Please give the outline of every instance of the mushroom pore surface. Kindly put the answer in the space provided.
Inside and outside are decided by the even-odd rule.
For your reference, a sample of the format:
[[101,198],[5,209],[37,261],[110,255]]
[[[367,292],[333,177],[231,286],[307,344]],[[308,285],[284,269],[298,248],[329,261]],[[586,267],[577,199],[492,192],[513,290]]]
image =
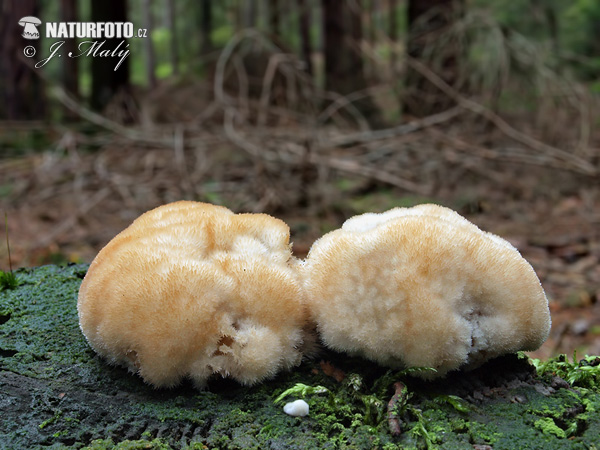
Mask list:
[[202,203],[182,201],[159,207],[142,215],[104,247],[91,264],[79,290],[78,307],[80,326],[92,348],[111,363],[124,365],[155,386],[173,386],[184,377],[191,377],[200,387],[214,374],[232,378],[243,384],[251,384],[298,364],[301,359],[302,328],[305,324],[306,315],[302,292],[296,273],[289,243],[289,228],[282,221],[263,214],[235,214],[226,208]]
[[452,210],[436,205],[420,205],[412,208],[396,208],[381,214],[365,214],[348,219],[340,229],[328,233],[314,243],[302,268],[305,289],[310,310],[324,343],[334,349],[360,355],[388,366],[433,367],[437,373],[427,372],[422,376],[432,378],[462,367],[475,367],[495,356],[520,350],[535,350],[546,340],[550,327],[550,316],[546,296],[533,269],[512,245],[500,237],[484,232]]

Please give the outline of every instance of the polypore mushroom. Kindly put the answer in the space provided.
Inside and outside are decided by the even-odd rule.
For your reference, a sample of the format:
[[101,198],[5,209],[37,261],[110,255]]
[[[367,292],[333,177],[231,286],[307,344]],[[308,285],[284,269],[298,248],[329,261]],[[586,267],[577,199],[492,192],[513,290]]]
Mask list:
[[363,356],[387,366],[430,367],[437,369],[437,373],[423,372],[422,376],[432,378],[462,367],[473,368],[496,356],[520,350],[534,350],[542,344],[549,334],[550,318],[547,298],[533,269],[514,247],[502,238],[483,231],[450,209],[435,205],[421,205],[411,208],[396,208],[381,214],[365,214],[348,219],[340,229],[326,234],[313,244],[302,269],[308,304],[323,342],[331,348]]
[[78,307],[80,326],[92,349],[112,363],[124,365],[155,386],[172,386],[187,376],[201,386],[214,374],[232,378],[243,384],[251,384],[297,364],[301,361],[302,328],[305,324],[306,315],[300,283],[297,278],[289,242],[289,228],[281,221],[264,214],[235,214],[226,208],[197,202],[182,201],[159,207],[142,215],[104,247],[91,264],[79,290]]
[[39,33],[36,27],[41,25],[41,20],[37,18],[32,16],[28,16],[20,19],[18,23],[19,25],[24,27],[22,36],[26,39],[39,39]]

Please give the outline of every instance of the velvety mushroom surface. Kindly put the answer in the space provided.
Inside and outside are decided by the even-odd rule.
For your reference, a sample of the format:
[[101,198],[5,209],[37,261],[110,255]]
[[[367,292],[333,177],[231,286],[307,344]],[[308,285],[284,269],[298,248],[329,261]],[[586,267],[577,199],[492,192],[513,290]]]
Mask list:
[[214,374],[232,378],[244,384],[251,384],[301,362],[302,328],[305,324],[306,311],[289,244],[289,229],[284,222],[264,214],[235,214],[226,208],[202,203],[183,201],[162,206],[142,215],[104,247],[93,261],[79,291],[78,308],[81,329],[93,349],[111,363],[124,365],[155,386],[172,386],[187,376],[201,386]]
[[449,371],[463,367],[475,367],[495,356],[520,350],[534,350],[542,344],[549,334],[550,317],[547,299],[538,278],[530,265],[509,242],[495,235],[483,231],[450,209],[435,205],[422,205],[411,208],[396,208],[381,214],[365,214],[348,219],[339,230],[332,231],[314,243],[302,268],[305,289],[310,310],[324,344],[334,349],[360,355],[388,366],[431,367],[437,369],[436,373],[427,372],[425,376],[442,376]]

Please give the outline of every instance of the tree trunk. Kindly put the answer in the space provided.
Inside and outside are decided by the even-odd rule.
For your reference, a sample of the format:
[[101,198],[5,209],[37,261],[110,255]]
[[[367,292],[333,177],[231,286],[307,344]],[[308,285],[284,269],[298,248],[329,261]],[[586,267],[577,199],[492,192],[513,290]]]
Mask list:
[[343,12],[345,8],[346,0],[322,0],[322,9],[324,53],[325,89],[329,91],[337,91],[343,93],[343,91],[349,92],[344,85],[346,78],[346,68],[344,64],[344,41],[345,29],[343,17]]
[[[146,57],[146,73],[149,87],[152,89],[156,87],[156,78],[155,69],[156,65],[153,42],[150,36],[143,40]],[[154,28],[154,23],[152,11],[152,0],[143,0],[142,4],[144,27],[151,33]]]
[[[461,14],[463,10],[464,0],[409,0],[408,7],[408,42],[407,47],[409,57],[421,62],[449,85],[454,86],[458,78],[460,57],[459,50],[456,44],[447,40],[448,36],[447,32]],[[423,74],[416,70],[409,64],[407,71],[406,86],[404,100],[405,112],[414,116],[420,117],[440,112],[448,108],[453,104],[452,100],[442,93],[425,78]]]
[[378,9],[380,5],[378,1],[374,0],[369,0],[369,10],[367,27],[368,31],[368,39],[371,48],[375,48],[377,40],[377,27],[379,20],[379,13]]
[[170,57],[172,69],[172,75],[179,75],[179,59],[178,42],[178,38],[175,19],[175,9],[174,0],[167,0],[166,5],[166,21],[167,27],[170,32]]
[[[130,70],[129,65],[129,58],[124,59],[119,68],[115,69],[121,58],[117,56],[113,57],[91,57],[92,85],[90,104],[94,110],[101,111],[107,106],[116,93],[124,89],[129,89]],[[90,0],[91,6],[91,22],[127,22],[127,0],[115,0],[110,2]],[[95,41],[104,42],[101,48],[112,51],[116,49],[125,50],[127,44],[126,39],[109,38]]]
[[213,45],[211,36],[213,24],[212,9],[212,5],[210,0],[201,0],[200,5],[201,5],[200,12],[200,27],[202,40],[201,49],[201,54],[205,54],[209,52],[213,49]]
[[390,52],[390,65],[393,74],[396,73],[395,69],[397,58],[396,52],[398,36],[397,5],[397,0],[389,0],[389,35],[391,51]]
[[[364,74],[363,60],[360,49],[362,38],[362,30],[360,2],[345,0],[322,0],[323,29],[324,39],[325,89],[345,95],[366,89],[367,83]],[[378,126],[382,124],[379,111],[368,94],[352,102],[371,124]]]
[[[35,69],[31,67],[41,58],[37,56],[29,59],[25,57],[24,52],[25,47],[31,46],[35,49],[36,55],[40,54],[39,40],[29,40],[22,37],[25,28],[19,25],[19,21],[22,17],[31,16],[40,17],[39,3],[35,0],[25,0],[17,1],[5,0],[0,3],[1,10],[0,21],[0,90],[2,97],[0,104],[0,116],[13,120],[27,120],[44,118],[45,109],[45,97],[41,81],[34,71],[44,69]],[[36,29],[42,34],[41,26]]]
[[362,4],[361,0],[356,0],[351,3],[347,9],[347,18],[349,25],[349,32],[345,38],[346,43],[349,73],[353,73],[356,75],[349,78],[354,82],[353,90],[365,89],[367,86],[364,73],[364,61],[361,48],[363,37],[362,14]]
[[552,45],[553,53],[557,55],[560,51],[559,28],[559,23],[556,12],[555,8],[551,5],[546,5],[544,8],[544,12],[548,28],[550,40]]
[[311,2],[304,0],[298,0],[299,18],[299,23],[301,42],[301,55],[306,64],[306,70],[309,74],[313,75],[312,54],[312,49],[310,37],[311,15]]
[[[62,81],[64,89],[72,96],[77,99],[80,97],[79,86],[79,58],[64,58],[61,60],[62,70]],[[61,21],[66,22],[75,22],[79,20],[78,15],[77,0],[61,0]],[[77,39],[65,39],[64,47],[64,54],[78,54],[77,47]],[[77,120],[79,116],[68,108],[64,108],[65,117],[69,120]]]
[[281,40],[280,17],[280,5],[278,0],[269,0],[269,10],[268,8],[269,16],[269,31],[272,37],[276,40]]
[[243,15],[242,22],[244,28],[256,28],[256,23],[257,9],[256,0],[244,0],[242,3],[242,9],[243,7],[242,14]]

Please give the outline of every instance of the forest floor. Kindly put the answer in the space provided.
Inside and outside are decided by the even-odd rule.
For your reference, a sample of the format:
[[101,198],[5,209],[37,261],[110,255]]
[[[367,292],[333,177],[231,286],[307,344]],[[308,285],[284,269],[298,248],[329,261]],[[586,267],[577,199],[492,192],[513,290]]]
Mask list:
[[[511,242],[534,267],[549,297],[553,323],[549,340],[533,356],[545,358],[559,353],[600,355],[600,183],[597,176],[586,175],[542,153],[514,154],[503,134],[470,120],[468,130],[463,122],[450,121],[438,127],[425,127],[386,139],[354,138],[346,128],[325,127],[317,132],[297,123],[269,123],[260,127],[239,125],[235,133],[225,125],[218,112],[200,122],[185,122],[181,127],[156,124],[150,127],[103,129],[85,122],[70,126],[0,123],[1,148],[9,149],[0,154],[0,210],[6,211],[13,268],[68,262],[90,262],[101,247],[144,211],[165,203],[183,199],[203,201],[224,205],[237,212],[267,212],[289,223],[294,252],[299,257],[305,256],[313,241],[354,214],[383,211],[393,207],[433,202],[453,208],[483,229],[498,234]],[[165,111],[178,120],[177,113],[195,114],[184,103],[193,94],[186,92],[177,111]],[[9,269],[7,246],[0,244],[0,269]],[[32,147],[47,149],[33,152]]]

